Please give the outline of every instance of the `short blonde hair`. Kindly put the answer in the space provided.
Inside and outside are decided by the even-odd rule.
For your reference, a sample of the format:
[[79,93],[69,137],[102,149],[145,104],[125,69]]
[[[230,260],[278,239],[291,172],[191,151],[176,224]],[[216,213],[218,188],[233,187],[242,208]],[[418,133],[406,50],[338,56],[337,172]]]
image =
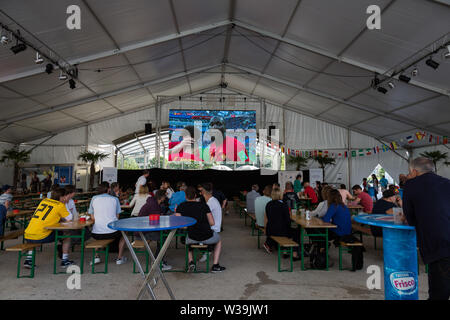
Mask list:
[[149,193],[149,189],[148,189],[147,185],[141,185],[139,189],[139,194],[147,194]]
[[273,188],[272,191],[271,196],[272,200],[282,200],[283,195],[282,194],[281,190],[278,188]]

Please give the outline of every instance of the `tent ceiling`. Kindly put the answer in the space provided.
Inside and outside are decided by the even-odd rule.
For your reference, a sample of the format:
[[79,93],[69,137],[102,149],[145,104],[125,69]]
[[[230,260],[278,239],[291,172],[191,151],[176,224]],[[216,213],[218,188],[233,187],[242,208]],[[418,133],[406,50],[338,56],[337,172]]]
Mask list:
[[[407,84],[394,80],[396,86],[385,95],[368,88],[374,71],[385,72],[400,69],[413,59],[425,55],[434,41],[450,41],[450,7],[432,1],[410,0],[287,0],[275,6],[273,0],[188,1],[174,0],[147,1],[143,0],[120,1],[64,0],[35,1],[2,1],[0,21],[15,30],[20,29],[23,36],[42,50],[53,50],[61,61],[80,61],[77,88],[72,90],[58,78],[58,69],[50,75],[43,72],[43,66],[35,66],[32,48],[15,56],[6,46],[0,47],[0,141],[22,142],[98,121],[103,118],[118,117],[154,104],[157,95],[184,95],[214,87],[220,83],[222,73],[230,88],[265,98],[285,107],[324,120],[365,132],[373,136],[391,138],[398,134],[420,128],[436,134],[450,135],[450,62],[438,54],[432,58],[441,64],[436,71],[421,62],[418,66],[420,74]],[[365,9],[373,3],[382,8],[382,30],[367,31]],[[65,24],[67,5],[78,4],[82,12],[82,30],[69,31]],[[341,77],[336,74],[358,77]]]

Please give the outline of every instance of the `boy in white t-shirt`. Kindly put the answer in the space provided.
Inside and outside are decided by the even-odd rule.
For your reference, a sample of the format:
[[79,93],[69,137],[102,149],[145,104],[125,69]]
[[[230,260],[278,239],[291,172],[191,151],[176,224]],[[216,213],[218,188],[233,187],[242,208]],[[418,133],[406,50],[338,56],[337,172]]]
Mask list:
[[[121,210],[120,202],[118,198],[108,194],[109,190],[109,182],[102,182],[97,189],[98,194],[92,198],[88,212],[91,216],[94,222],[92,230],[92,237],[97,240],[114,239],[115,241],[110,246],[112,252],[118,244],[118,257],[116,260],[116,264],[122,264],[128,261],[127,257],[123,256],[123,253],[125,245],[125,241],[122,236],[121,232],[111,229],[107,225],[111,222],[118,221]],[[97,257],[95,259],[95,263],[99,263],[101,258]]]

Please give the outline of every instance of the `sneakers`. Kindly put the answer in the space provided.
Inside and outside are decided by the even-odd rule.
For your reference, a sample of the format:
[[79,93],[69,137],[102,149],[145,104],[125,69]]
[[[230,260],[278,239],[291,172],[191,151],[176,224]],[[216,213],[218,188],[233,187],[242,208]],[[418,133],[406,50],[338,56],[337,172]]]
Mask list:
[[203,255],[199,260],[199,262],[205,262],[207,260],[207,256],[208,255],[204,254]]
[[192,260],[189,264],[188,268],[188,272],[192,273],[193,272],[195,271],[196,265]]
[[[99,264],[101,262],[100,257],[95,257],[94,262],[94,264]],[[90,264],[92,267],[93,262],[91,260]]]
[[264,249],[268,252],[266,253],[270,253],[268,254],[272,253],[272,251],[270,247],[265,243],[263,245]]
[[161,270],[163,271],[167,271],[172,269],[172,266],[163,261],[162,263],[162,267]]
[[62,260],[60,266],[63,268],[65,268],[69,266],[74,264],[74,261],[66,259],[64,260]]
[[226,269],[225,267],[221,266],[218,264],[215,265],[214,264],[211,270],[212,273],[222,272],[223,271]]
[[24,265],[22,265],[26,268],[31,269],[32,267],[32,261],[31,259],[27,259],[24,261]]
[[117,259],[115,260],[117,265],[125,264],[128,260],[128,258],[124,256],[120,259]]

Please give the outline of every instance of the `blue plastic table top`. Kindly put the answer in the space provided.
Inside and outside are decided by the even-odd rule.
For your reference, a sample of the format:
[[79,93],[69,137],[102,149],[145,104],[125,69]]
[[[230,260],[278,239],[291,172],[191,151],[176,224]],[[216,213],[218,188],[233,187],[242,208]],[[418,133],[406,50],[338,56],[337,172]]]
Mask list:
[[193,225],[197,222],[194,218],[189,217],[177,216],[169,216],[169,224],[161,224],[160,220],[156,222],[150,221],[148,216],[143,216],[145,217],[140,217],[124,219],[119,220],[109,223],[108,227],[115,230],[124,231],[132,231],[136,232],[143,231],[141,232],[155,231],[168,230],[186,227]]
[[355,216],[353,218],[356,222],[379,227],[399,229],[410,230],[415,230],[415,227],[404,224],[394,224],[394,222],[393,215],[383,214],[365,214],[361,215]]

